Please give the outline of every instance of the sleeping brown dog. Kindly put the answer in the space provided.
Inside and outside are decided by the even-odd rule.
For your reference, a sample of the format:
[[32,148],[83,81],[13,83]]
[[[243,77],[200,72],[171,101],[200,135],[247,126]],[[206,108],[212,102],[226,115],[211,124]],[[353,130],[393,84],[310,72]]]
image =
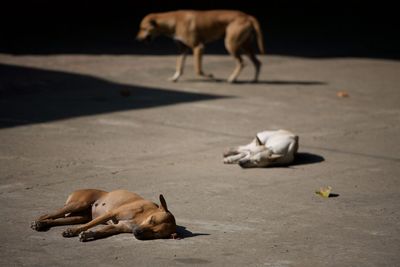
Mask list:
[[[138,240],[143,240],[174,237],[176,232],[176,224],[174,216],[168,209],[164,197],[160,194],[160,206],[134,193],[124,190],[119,190],[108,192],[95,189],[86,189],[73,192],[68,198],[64,207],[52,213],[46,214],[41,216],[31,224],[31,228],[38,231],[44,231],[54,226],[77,224],[84,224],[77,227],[69,228],[63,232],[63,237],[70,237],[79,236],[80,241],[90,241],[95,239],[102,238],[121,233],[132,233]],[[86,231],[91,228],[100,224],[107,224],[99,229],[91,231]]]
[[142,21],[140,25],[140,29],[137,35],[137,40],[149,40],[159,35],[164,35],[173,38],[180,44],[182,52],[180,57],[178,57],[175,74],[169,79],[176,82],[183,73],[185,59],[189,49],[193,49],[194,59],[194,66],[197,74],[201,76],[212,77],[212,75],[203,73],[201,60],[205,44],[221,38],[225,35],[225,46],[228,51],[235,59],[237,64],[236,67],[228,79],[229,82],[235,82],[244,65],[241,55],[244,54],[248,56],[255,67],[255,71],[254,82],[257,82],[261,66],[261,62],[256,58],[255,53],[252,47],[252,39],[256,37],[258,47],[261,53],[264,54],[263,42],[263,38],[259,23],[254,17],[239,11],[227,10],[195,11],[193,10],[181,10],[169,12],[148,14]]

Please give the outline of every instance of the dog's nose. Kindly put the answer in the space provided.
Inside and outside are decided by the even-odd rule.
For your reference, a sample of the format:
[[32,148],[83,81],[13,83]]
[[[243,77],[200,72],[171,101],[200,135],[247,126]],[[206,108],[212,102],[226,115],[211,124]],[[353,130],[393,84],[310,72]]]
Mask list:
[[134,231],[132,231],[134,236],[138,239],[142,239],[141,238],[143,235],[145,231],[144,229],[138,226],[134,227],[132,230]]
[[144,234],[144,230],[139,229],[135,229],[134,231],[133,229],[133,235],[134,235],[136,239],[140,240],[144,240],[146,239]]
[[139,228],[135,228],[133,231],[133,234],[136,236],[141,234],[145,231],[144,230]]

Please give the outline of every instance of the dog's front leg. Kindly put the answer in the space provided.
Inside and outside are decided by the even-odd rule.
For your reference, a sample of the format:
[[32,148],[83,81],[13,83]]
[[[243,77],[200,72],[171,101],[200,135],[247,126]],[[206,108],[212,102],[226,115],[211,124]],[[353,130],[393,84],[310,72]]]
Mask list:
[[260,143],[257,138],[254,138],[251,143],[250,143],[246,145],[229,148],[223,153],[223,156],[226,157],[238,154],[239,153],[247,151],[253,151],[257,149],[260,145]]
[[179,56],[177,60],[176,71],[174,75],[170,78],[169,79],[170,81],[177,82],[180,77],[183,73],[183,70],[186,57],[187,53],[186,51]]
[[174,75],[170,78],[169,79],[170,81],[177,82],[180,77],[183,73],[184,67],[185,62],[188,51],[189,50],[188,47],[183,44],[177,43],[179,44],[179,48],[181,52],[180,56],[178,56],[176,64],[176,71]]
[[121,222],[115,225],[110,225],[104,226],[99,229],[95,231],[85,231],[80,233],[79,236],[79,240],[82,242],[92,241],[98,239],[104,238],[121,233],[132,233],[132,227],[129,225]]
[[91,221],[79,227],[71,228],[66,229],[62,234],[65,237],[73,237],[79,235],[79,233],[80,233],[89,229],[95,226],[106,222],[114,218],[117,215],[113,212],[108,212],[103,215],[102,215]]
[[243,151],[237,154],[225,157],[224,158],[223,162],[226,164],[235,164],[241,162],[239,161],[247,160],[250,156],[250,151]]
[[202,57],[204,49],[204,45],[201,44],[193,48],[194,60],[194,67],[197,75],[204,77],[211,78],[215,77],[211,74],[205,74],[202,69]]

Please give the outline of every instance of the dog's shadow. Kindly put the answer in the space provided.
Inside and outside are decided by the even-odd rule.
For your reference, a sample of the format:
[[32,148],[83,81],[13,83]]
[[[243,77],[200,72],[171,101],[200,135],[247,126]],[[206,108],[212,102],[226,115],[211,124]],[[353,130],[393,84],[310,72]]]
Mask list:
[[295,155],[295,159],[294,160],[290,165],[290,166],[294,166],[310,164],[319,163],[324,161],[325,160],[322,156],[310,153],[304,152],[300,152]]
[[[186,227],[177,225],[176,230],[176,237],[179,239],[191,238],[192,237],[206,235],[211,235],[207,233],[194,233],[186,229]],[[104,239],[110,237],[108,236],[101,236],[103,237],[98,237],[94,239],[85,240],[84,242],[92,242],[98,240]],[[148,239],[150,240],[142,240],[145,241],[150,241],[153,239]],[[167,239],[169,239],[168,237]],[[171,237],[172,239],[172,236]]]
[[182,239],[189,238],[197,236],[207,235],[211,235],[210,234],[206,233],[194,233],[188,230],[187,229],[186,227],[177,225],[176,232],[179,238]]
[[[303,85],[307,86],[318,85],[325,85],[328,83],[321,81],[297,80],[260,80],[256,82],[252,81],[244,80],[239,80],[232,83],[233,84],[241,85],[242,84],[252,84],[256,85],[257,84],[278,85]],[[224,83],[228,83],[226,79],[217,78],[212,78],[186,79],[183,81],[190,82],[205,82]]]

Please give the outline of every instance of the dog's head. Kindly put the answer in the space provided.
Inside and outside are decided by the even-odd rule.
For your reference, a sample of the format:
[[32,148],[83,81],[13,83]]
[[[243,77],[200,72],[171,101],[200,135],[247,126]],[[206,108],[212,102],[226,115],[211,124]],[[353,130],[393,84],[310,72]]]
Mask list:
[[158,239],[165,238],[169,238],[176,233],[176,224],[175,219],[172,213],[168,210],[166,202],[163,196],[164,195],[160,195],[160,205],[157,211],[151,213],[143,222],[143,223],[133,228],[133,233],[136,238],[140,240]]
[[153,14],[150,14],[143,18],[143,19],[140,24],[139,32],[137,34],[136,39],[139,41],[149,41],[153,39],[158,35],[159,35],[158,26],[155,18]]
[[266,167],[274,163],[279,159],[283,157],[283,155],[277,154],[273,154],[272,151],[260,146],[260,151],[254,152],[256,151],[251,151],[254,153],[251,157],[240,160],[239,161],[239,165],[243,168],[265,167]]

